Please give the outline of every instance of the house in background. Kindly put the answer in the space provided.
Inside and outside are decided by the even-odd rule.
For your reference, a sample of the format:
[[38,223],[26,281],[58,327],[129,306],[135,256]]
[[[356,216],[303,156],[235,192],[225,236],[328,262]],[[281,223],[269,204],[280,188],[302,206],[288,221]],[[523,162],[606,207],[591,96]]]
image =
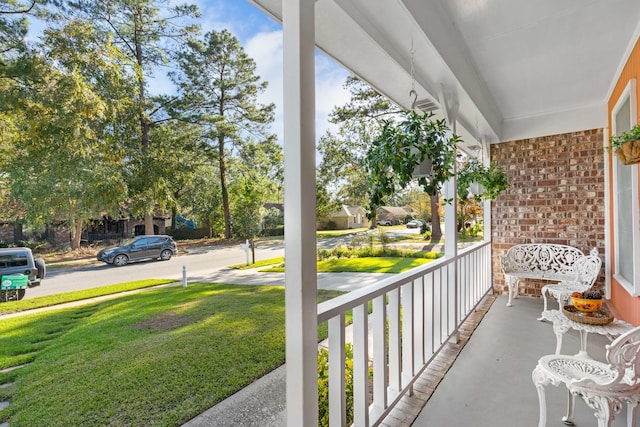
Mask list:
[[376,209],[376,218],[378,221],[383,220],[389,220],[394,225],[400,224],[404,223],[407,216],[413,216],[413,212],[401,207],[383,206]]
[[[105,213],[100,219],[94,219],[88,222],[83,233],[82,240],[91,243],[98,241],[113,240],[120,240],[134,236],[145,234],[143,218],[135,218],[128,211],[122,214],[117,218],[111,217]],[[166,223],[170,216],[156,208],[153,217],[153,234],[166,234]]]
[[371,224],[367,217],[365,209],[360,206],[352,206],[342,205],[340,209],[331,213],[329,217],[318,221],[317,229],[334,229],[338,230],[360,228],[367,228]]

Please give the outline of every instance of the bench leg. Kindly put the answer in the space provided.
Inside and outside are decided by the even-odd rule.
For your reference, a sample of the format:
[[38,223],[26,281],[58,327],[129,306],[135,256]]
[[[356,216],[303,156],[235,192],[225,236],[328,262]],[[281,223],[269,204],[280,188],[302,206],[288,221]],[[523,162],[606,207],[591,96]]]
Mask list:
[[575,400],[575,395],[573,394],[567,388],[568,396],[567,415],[561,418],[564,424],[573,426],[574,425],[573,416],[574,418]]
[[509,276],[505,276],[507,277],[508,289],[508,301],[506,305],[509,307],[513,306],[511,302],[512,298],[517,298],[518,288],[519,279],[517,277]]
[[[541,290],[541,292],[543,299],[543,314],[548,309],[547,290],[545,285]],[[542,315],[536,320],[540,321],[544,321],[544,317]]]
[[637,421],[638,413],[638,406],[639,402],[637,400],[635,401],[629,401],[627,404],[627,427],[637,427],[638,425]]
[[545,391],[544,389],[545,385],[549,384],[550,382],[545,376],[542,370],[537,366],[532,373],[532,379],[537,391],[539,403],[539,420],[538,427],[546,427],[546,421],[547,415],[546,406]]

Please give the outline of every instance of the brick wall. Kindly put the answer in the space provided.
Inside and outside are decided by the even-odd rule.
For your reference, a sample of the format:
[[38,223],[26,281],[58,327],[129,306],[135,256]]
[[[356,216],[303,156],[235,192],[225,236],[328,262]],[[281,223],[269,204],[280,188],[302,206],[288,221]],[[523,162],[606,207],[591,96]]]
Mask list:
[[[554,243],[574,246],[587,253],[596,246],[603,260],[605,224],[604,197],[604,170],[603,129],[585,131],[493,144],[491,148],[491,159],[504,167],[511,181],[511,188],[492,203],[492,237],[494,288],[499,293],[506,293],[506,286],[499,259],[511,245],[522,243]],[[539,288],[545,284],[539,281],[521,281],[520,294],[540,296]],[[604,282],[604,267],[598,280],[601,286]]]

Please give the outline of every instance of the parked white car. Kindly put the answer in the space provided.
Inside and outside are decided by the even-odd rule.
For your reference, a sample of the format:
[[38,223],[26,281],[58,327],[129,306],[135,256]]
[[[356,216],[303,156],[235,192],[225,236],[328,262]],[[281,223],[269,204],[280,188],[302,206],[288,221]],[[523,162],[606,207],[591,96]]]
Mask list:
[[406,225],[407,228],[420,228],[423,226],[424,222],[420,220],[413,220],[409,222]]

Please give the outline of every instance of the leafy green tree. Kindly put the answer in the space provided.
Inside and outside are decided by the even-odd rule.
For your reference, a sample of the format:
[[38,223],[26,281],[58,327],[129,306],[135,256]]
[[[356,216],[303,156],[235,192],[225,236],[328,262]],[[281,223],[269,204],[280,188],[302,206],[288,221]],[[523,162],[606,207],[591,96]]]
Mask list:
[[321,182],[316,182],[316,217],[318,220],[321,219],[328,218],[331,213],[339,209],[340,204],[335,201]]
[[190,210],[186,211],[188,207],[184,200],[187,193],[192,190],[191,184],[203,166],[207,165],[207,159],[202,154],[202,145],[199,138],[200,132],[199,127],[182,122],[169,122],[159,127],[165,136],[161,139],[165,142],[166,149],[162,157],[167,168],[166,174],[162,177],[166,180],[168,190],[169,206],[171,210],[171,225],[175,228],[177,213],[190,214]]
[[232,201],[231,205],[232,231],[234,236],[239,237],[253,239],[259,234],[266,211],[263,207],[266,202],[271,200],[274,189],[282,188],[281,173],[283,165],[283,158],[282,147],[272,138],[259,142],[249,139],[241,144],[238,156],[230,164],[234,173],[231,174],[230,194]]
[[148,92],[149,77],[153,74],[154,68],[168,63],[168,46],[172,41],[174,46],[197,32],[197,26],[189,24],[187,20],[200,16],[196,6],[186,4],[174,5],[168,0],[117,0],[105,1],[83,0],[70,0],[69,4],[78,11],[89,18],[107,34],[112,34],[115,41],[128,56],[137,90],[134,100],[133,98],[139,130],[130,140],[130,162],[127,176],[130,180],[129,208],[144,215],[146,234],[153,234],[152,214],[157,206],[163,207],[167,206],[167,198],[158,198],[169,194],[157,179],[162,173],[153,167],[160,165],[157,161],[157,153],[162,150],[151,150],[152,143],[159,143],[152,136],[159,138],[163,135],[157,132],[153,133],[152,129],[167,118],[162,115],[164,106],[156,104]]
[[270,207],[272,208],[267,209],[262,219],[262,223],[263,229],[274,229],[280,226],[284,226],[284,216],[282,212],[278,209],[274,207]]
[[264,190],[262,191],[264,202],[279,203],[281,199],[282,192],[284,184],[284,156],[282,147],[275,139],[275,135],[270,135],[267,139],[257,142],[250,138],[239,143],[238,161],[233,164],[234,168],[240,171],[245,176],[251,175],[252,179],[256,180]]
[[250,177],[246,177],[235,182],[233,186],[234,188],[234,202],[232,206],[233,230],[233,235],[251,240],[258,236],[261,230],[262,217],[264,212],[263,205],[263,197],[262,190],[257,182]]
[[117,206],[119,199],[113,189],[121,187],[118,172],[123,159],[119,150],[111,144],[117,135],[114,124],[126,119],[126,103],[116,97],[127,93],[128,80],[120,68],[122,57],[118,49],[97,35],[90,23],[83,21],[71,21],[59,29],[49,29],[45,31],[43,60],[36,62],[31,81],[12,92],[5,98],[15,109],[14,123],[16,131],[3,135],[2,169],[5,173],[10,190],[10,198],[18,202],[28,223],[35,226],[44,225],[60,219],[67,220],[71,226],[74,247],[78,247],[84,222],[90,218],[97,217],[101,210]]
[[[456,157],[456,145],[459,140],[458,136],[450,134],[444,120],[433,120],[433,113],[419,114],[413,111],[406,111],[402,121],[386,121],[382,131],[368,152],[365,161],[369,184],[370,209],[374,216],[376,207],[385,205],[387,197],[406,187],[412,181],[415,168],[427,159],[431,159],[432,170],[429,176],[420,176],[417,181],[424,191],[433,198],[437,197],[442,185],[453,176]],[[434,222],[433,238],[439,238],[436,233]],[[432,204],[432,214],[436,210]]]
[[366,204],[367,198],[367,181],[362,162],[367,148],[367,142],[371,142],[367,131],[376,125],[366,126],[361,121],[360,126],[354,127],[347,124],[340,127],[338,134],[334,134],[329,131],[321,137],[318,146],[318,150],[321,154],[321,161],[317,175],[320,186],[325,190],[327,195],[334,193],[335,204],[362,205]]
[[224,236],[224,220],[222,212],[222,200],[221,196],[219,174],[216,165],[207,161],[197,167],[192,177],[192,180],[186,183],[185,190],[180,198],[180,205],[184,215],[196,220],[203,227],[208,229],[210,236]]
[[260,78],[255,74],[256,66],[254,60],[247,55],[237,40],[230,32],[224,30],[219,32],[215,31],[206,34],[204,40],[191,39],[185,48],[178,54],[179,72],[171,74],[173,79],[179,89],[182,103],[176,110],[184,120],[201,125],[203,129],[203,137],[214,149],[218,167],[225,228],[224,234],[227,239],[232,236],[231,205],[229,198],[228,168],[233,149],[238,147],[248,135],[268,139],[266,125],[274,120],[274,104],[260,105],[257,101],[257,95],[266,88],[267,82],[260,82]]
[[322,136],[317,147],[322,159],[319,166],[318,179],[323,186],[336,195],[338,202],[351,205],[364,205],[367,201],[367,181],[364,169],[364,161],[366,154],[374,139],[380,132],[382,128],[382,118],[399,113],[398,107],[365,83],[354,76],[349,76],[344,85],[351,95],[350,101],[345,105],[335,107],[331,113],[329,121],[340,126],[337,134],[329,132]]
[[26,49],[25,39],[28,29],[28,21],[26,15],[32,11],[36,5],[35,0],[28,2],[22,2],[14,0],[0,0],[0,76],[7,76],[8,73],[9,59],[16,56]]

